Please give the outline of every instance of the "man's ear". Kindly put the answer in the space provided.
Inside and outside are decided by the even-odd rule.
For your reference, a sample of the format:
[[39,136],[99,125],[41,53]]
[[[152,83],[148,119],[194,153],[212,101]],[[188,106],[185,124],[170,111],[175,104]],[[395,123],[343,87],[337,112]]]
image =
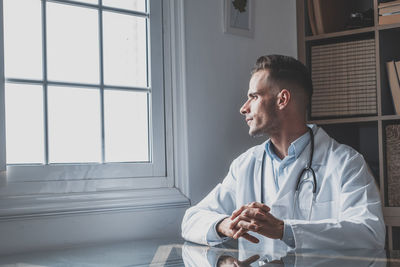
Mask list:
[[291,99],[291,95],[290,91],[286,89],[283,89],[278,93],[277,98],[277,105],[279,110],[283,110],[289,103]]

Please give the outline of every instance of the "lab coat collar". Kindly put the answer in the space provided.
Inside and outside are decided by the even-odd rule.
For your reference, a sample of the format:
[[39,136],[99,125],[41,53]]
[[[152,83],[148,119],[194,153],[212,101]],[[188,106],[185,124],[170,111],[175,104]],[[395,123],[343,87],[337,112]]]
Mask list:
[[[330,145],[332,140],[322,128],[316,126],[312,128],[314,135],[314,143],[313,168],[317,168],[317,166],[326,165],[326,154]],[[272,191],[265,192],[269,194],[270,204],[274,204],[279,205],[293,199],[293,195],[296,181],[296,178],[293,179],[287,179],[278,192],[273,192],[271,185],[266,187],[272,190]],[[255,164],[256,178],[256,188],[260,188],[261,184],[261,168],[263,155],[266,142],[254,148],[253,155],[256,160]],[[308,143],[303,151],[308,153],[301,153],[298,159],[293,163],[297,166],[292,170],[300,170],[306,166],[309,157],[310,143]],[[256,195],[259,202],[261,199],[261,190],[257,190]],[[317,193],[321,182],[321,178],[317,176]],[[266,170],[270,169],[269,162],[268,160],[265,164]],[[286,211],[280,207],[281,211],[287,214],[292,214],[289,210]],[[297,177],[298,173],[297,172],[292,175]],[[266,177],[272,174],[266,174],[265,177]],[[278,216],[283,214],[274,214]],[[266,179],[265,183],[270,180]]]
[[[326,132],[320,127],[316,125],[308,125],[311,126],[314,134],[314,145],[315,149],[313,159],[313,164],[322,165],[324,165],[326,160],[325,159],[322,154],[325,152],[328,147],[330,138]],[[267,139],[265,142],[260,145],[256,146],[253,152],[253,155],[257,161],[262,162],[263,154],[265,150],[266,145],[270,140],[271,139]],[[303,151],[308,151],[310,148],[310,143],[308,143],[304,149]],[[301,156],[301,154],[299,158],[300,160]]]
[[[281,160],[272,149],[272,144],[271,139],[266,140],[265,149],[266,153],[269,157],[270,158],[278,161],[279,162],[297,160],[300,155],[306,146],[310,141],[310,135],[308,131],[306,131],[306,133],[299,137],[294,141],[291,143],[288,149],[288,154],[285,158]],[[316,127],[316,125],[315,124],[311,124],[307,126],[311,128],[312,129]]]

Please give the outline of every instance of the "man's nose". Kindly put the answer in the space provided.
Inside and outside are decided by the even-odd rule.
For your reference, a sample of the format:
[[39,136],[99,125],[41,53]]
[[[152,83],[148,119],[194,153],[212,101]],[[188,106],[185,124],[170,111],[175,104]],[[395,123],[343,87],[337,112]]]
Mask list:
[[248,105],[248,101],[246,101],[242,106],[240,109],[240,113],[243,115],[247,114],[248,113],[249,113]]

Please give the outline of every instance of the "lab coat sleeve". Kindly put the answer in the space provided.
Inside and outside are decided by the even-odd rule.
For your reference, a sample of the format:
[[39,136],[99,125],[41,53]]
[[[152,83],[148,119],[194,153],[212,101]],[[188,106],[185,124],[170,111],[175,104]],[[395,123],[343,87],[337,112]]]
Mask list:
[[385,226],[383,218],[380,197],[373,177],[370,173],[366,164],[363,158],[360,154],[356,154],[349,159],[341,166],[337,166],[337,175],[340,180],[340,199],[338,202],[338,215],[336,218],[314,221],[292,220],[285,220],[285,223],[291,224],[293,231],[296,245],[296,249],[305,249],[328,248],[336,249],[357,248],[367,248],[372,249],[384,247],[385,233]]
[[236,183],[236,179],[234,175],[235,161],[231,165],[229,172],[222,183],[218,184],[203,200],[196,205],[188,209],[185,214],[182,223],[182,237],[187,240],[196,243],[214,246],[227,240],[229,238],[222,238],[217,234],[215,226],[218,222],[231,215],[235,208]]

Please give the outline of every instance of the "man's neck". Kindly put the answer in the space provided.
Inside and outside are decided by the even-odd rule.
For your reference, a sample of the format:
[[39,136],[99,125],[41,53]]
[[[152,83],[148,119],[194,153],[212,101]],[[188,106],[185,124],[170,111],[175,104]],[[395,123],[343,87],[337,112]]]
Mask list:
[[273,136],[270,136],[271,141],[273,146],[273,149],[276,155],[281,159],[285,158],[288,154],[288,150],[291,143],[307,132],[307,127],[305,123],[302,127],[290,128],[286,130],[282,130],[278,133]]

